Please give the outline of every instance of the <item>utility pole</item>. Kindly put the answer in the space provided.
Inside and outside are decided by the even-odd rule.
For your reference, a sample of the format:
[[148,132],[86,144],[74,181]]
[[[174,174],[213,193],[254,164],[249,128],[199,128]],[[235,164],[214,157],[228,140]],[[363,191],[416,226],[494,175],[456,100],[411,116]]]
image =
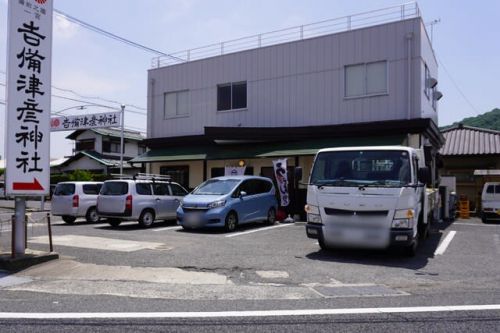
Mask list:
[[121,107],[121,129],[120,148],[120,176],[123,175],[123,164],[124,144],[124,113],[125,105],[122,104]]

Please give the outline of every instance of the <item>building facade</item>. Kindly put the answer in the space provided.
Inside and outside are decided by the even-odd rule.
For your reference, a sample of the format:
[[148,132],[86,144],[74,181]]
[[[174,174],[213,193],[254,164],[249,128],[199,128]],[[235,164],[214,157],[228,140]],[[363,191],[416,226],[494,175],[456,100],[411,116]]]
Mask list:
[[[121,130],[110,128],[95,128],[95,129],[76,130],[66,137],[67,139],[74,140],[74,154],[68,158],[51,165],[51,173],[65,173],[77,170],[87,170],[93,173],[104,174],[119,173],[120,169],[120,162]],[[131,159],[145,153],[147,147],[141,142],[145,139],[140,133],[135,131],[124,130],[123,173],[133,174],[141,171],[140,166],[133,166],[127,163]]]
[[[151,151],[132,160],[133,163],[145,163],[151,172],[169,174],[184,185],[193,188],[205,179],[222,174],[225,166],[247,166],[246,173],[273,177],[272,160],[286,157],[289,167],[299,166],[303,168],[306,180],[315,154],[319,148],[343,146],[401,144],[419,148],[425,145],[431,148],[433,156],[444,141],[437,127],[437,101],[441,95],[437,90],[437,62],[418,8],[414,3],[415,11],[394,21],[355,29],[349,24],[348,30],[306,38],[304,28],[298,40],[266,46],[260,44],[266,36],[258,35],[260,47],[191,61],[189,50],[187,60],[163,66],[159,63],[148,75],[148,118],[146,143]],[[292,177],[289,182],[303,189]],[[227,44],[221,43],[221,51]]]

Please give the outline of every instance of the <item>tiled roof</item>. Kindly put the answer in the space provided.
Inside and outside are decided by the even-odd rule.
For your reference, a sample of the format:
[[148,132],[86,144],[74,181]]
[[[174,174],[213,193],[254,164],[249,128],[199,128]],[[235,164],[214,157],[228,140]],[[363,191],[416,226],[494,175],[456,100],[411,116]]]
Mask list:
[[500,131],[472,127],[459,124],[459,125],[443,130],[442,133],[446,140],[445,144],[440,150],[440,154],[444,156],[475,155],[483,155],[500,154]]
[[[90,129],[85,129],[77,130],[73,132],[65,138],[74,140],[82,133],[87,130],[88,130],[103,136],[109,136],[117,138],[121,138],[121,129],[117,128],[94,128]],[[126,130],[125,128],[124,133],[124,139],[134,140],[141,141],[145,138],[140,132],[136,131]]]

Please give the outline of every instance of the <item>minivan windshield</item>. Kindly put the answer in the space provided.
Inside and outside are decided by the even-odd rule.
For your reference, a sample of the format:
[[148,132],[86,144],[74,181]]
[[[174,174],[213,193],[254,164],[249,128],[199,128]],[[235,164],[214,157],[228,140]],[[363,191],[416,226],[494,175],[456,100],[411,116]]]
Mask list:
[[319,153],[314,163],[313,169],[311,174],[310,183],[319,186],[376,186],[399,187],[407,185],[411,182],[411,169],[409,155],[407,151],[388,150],[389,151],[368,151],[347,151],[325,152]]
[[198,195],[222,195],[230,193],[236,186],[241,180],[235,179],[211,179],[206,181],[196,188],[191,194]]
[[126,182],[114,181],[110,182],[104,182],[99,194],[104,195],[123,195],[128,193],[128,183]]

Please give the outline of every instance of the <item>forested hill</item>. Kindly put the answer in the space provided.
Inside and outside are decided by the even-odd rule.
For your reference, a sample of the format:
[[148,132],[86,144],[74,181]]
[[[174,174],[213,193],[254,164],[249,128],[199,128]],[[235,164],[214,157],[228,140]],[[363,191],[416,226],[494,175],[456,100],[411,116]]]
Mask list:
[[440,129],[445,129],[458,124],[458,123],[462,123],[463,125],[475,127],[495,130],[500,131],[500,108],[496,108],[491,111],[474,117],[463,118],[463,120],[456,122],[449,126],[445,126]]

